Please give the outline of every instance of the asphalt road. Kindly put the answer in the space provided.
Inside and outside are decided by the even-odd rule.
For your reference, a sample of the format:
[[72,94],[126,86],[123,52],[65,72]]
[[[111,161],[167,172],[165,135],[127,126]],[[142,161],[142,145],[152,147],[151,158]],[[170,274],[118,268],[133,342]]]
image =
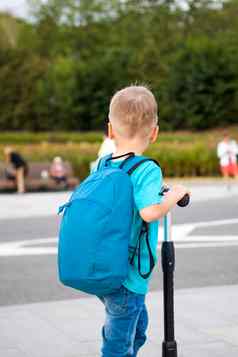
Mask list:
[[[173,221],[175,225],[195,224],[194,228],[190,233],[186,242],[176,252],[176,266],[175,285],[176,289],[209,286],[237,284],[238,278],[238,196],[195,202],[187,208],[182,209],[176,208],[173,213]],[[0,257],[0,305],[28,304],[26,303],[71,299],[88,296],[79,292],[68,289],[59,284],[57,280],[57,256],[53,254],[17,255],[12,254],[2,255]],[[0,248],[3,243],[9,243],[25,241],[29,242],[28,247],[55,247],[56,243],[51,239],[57,236],[59,218],[52,216],[5,219],[0,220]],[[151,287],[154,291],[162,288],[162,278],[159,258],[159,263],[153,275]],[[204,236],[209,243],[209,236],[214,245],[208,247],[200,241],[196,242],[196,236]],[[194,247],[189,245],[189,236],[196,243]],[[227,236],[232,238],[230,245],[227,245]],[[215,243],[218,236],[223,245]],[[179,248],[180,242],[175,245]],[[44,242],[37,241],[42,238]]]

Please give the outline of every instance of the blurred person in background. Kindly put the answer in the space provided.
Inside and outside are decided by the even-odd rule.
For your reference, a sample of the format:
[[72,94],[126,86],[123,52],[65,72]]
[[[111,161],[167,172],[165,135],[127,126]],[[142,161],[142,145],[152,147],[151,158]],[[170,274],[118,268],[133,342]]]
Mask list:
[[25,160],[19,153],[15,151],[10,147],[5,147],[4,150],[5,161],[7,165],[7,167],[5,171],[6,177],[9,181],[10,180],[16,181],[17,188],[17,192],[20,193],[24,193],[25,191],[25,177],[27,176],[28,172],[28,166]]
[[231,139],[229,133],[225,131],[222,141],[218,143],[217,148],[217,155],[220,161],[220,169],[222,174],[224,178],[228,178],[230,176],[234,176],[232,177],[238,178],[238,167],[237,163],[238,147],[236,141]]
[[107,129],[106,128],[105,133],[103,136],[103,141],[99,149],[98,153],[98,157],[96,161],[90,163],[90,170],[91,172],[97,168],[98,163],[100,159],[101,158],[105,156],[110,154],[114,154],[116,150],[115,141],[109,138],[107,133]]
[[104,156],[115,153],[116,149],[115,143],[114,140],[110,139],[106,134],[104,134],[103,139],[103,141],[101,145],[98,153],[98,157],[99,159]]
[[49,174],[52,179],[58,184],[65,183],[63,184],[67,184],[67,174],[65,166],[63,161],[61,157],[58,156],[54,158],[49,170]]

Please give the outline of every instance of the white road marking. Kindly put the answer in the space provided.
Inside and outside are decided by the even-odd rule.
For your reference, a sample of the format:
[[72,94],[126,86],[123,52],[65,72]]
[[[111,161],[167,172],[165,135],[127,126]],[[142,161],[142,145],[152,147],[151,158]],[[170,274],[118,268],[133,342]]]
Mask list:
[[14,249],[0,248],[0,256],[4,257],[17,256],[22,256],[49,255],[57,255],[57,248],[55,247],[50,247],[46,248],[24,248]]
[[221,225],[234,224],[238,223],[238,218],[233,218],[231,219],[219,220],[215,220],[206,222],[202,222],[194,223],[195,226],[196,224],[196,228],[199,227],[199,228],[202,227],[217,226]]
[[[189,224],[174,225],[172,228],[172,234],[176,249],[210,248],[219,248],[229,246],[238,246],[238,231],[236,235],[216,236],[190,235],[196,228],[216,226],[234,224],[238,224],[238,219],[229,219],[220,221],[219,220],[207,222],[201,222]],[[44,238],[28,240],[0,243],[0,256],[4,257],[15,256],[23,256],[46,255],[57,255],[57,245],[58,239],[55,237],[50,237],[48,238]],[[163,227],[160,227],[159,232],[159,243],[158,247],[160,248],[163,237]],[[55,244],[55,246],[46,246],[49,244]],[[229,233],[229,228],[227,230]]]
[[[208,235],[210,236],[198,235],[189,235],[197,228],[201,228],[221,226],[225,225],[238,224],[238,219],[227,219],[225,220],[217,220],[206,222],[200,222],[188,224],[184,224],[174,225],[171,227],[172,233],[172,237],[174,242],[185,241],[189,241],[189,242],[193,241],[197,242],[222,241],[226,242],[227,241],[238,241],[238,230],[237,235],[217,236]],[[163,226],[161,226],[159,230],[159,242],[163,241],[164,231]],[[230,228],[227,228],[228,233]]]
[[[188,243],[192,242],[196,243],[197,242],[212,242],[210,243],[219,242],[223,242],[225,243],[230,241],[231,242],[238,242],[238,236],[231,235],[229,236],[208,236],[195,235],[186,237],[185,236],[186,240],[184,238],[184,243]],[[174,239],[174,242],[180,242],[183,240],[181,239]]]
[[223,242],[199,243],[191,243],[179,244],[175,243],[175,248],[178,249],[186,249],[203,248],[219,248],[233,246],[238,246],[238,240],[237,242],[231,241],[226,241],[228,242]]
[[[0,256],[16,256],[37,255],[56,255],[57,253],[57,247],[55,246],[46,247],[48,246],[46,245],[50,243],[57,244],[58,239],[54,237],[54,238],[35,239],[31,240],[16,241],[12,242],[2,243],[0,245]],[[42,244],[47,246],[39,246],[41,247],[37,246]]]

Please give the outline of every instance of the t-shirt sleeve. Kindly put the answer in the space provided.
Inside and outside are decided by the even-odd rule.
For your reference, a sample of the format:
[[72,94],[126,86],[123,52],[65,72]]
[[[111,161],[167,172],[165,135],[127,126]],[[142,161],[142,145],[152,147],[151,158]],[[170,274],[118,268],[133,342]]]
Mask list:
[[153,162],[149,162],[145,164],[140,168],[140,172],[137,173],[138,177],[135,184],[134,189],[134,197],[136,206],[139,211],[144,208],[153,205],[161,203],[163,198],[160,194],[163,183],[163,180],[161,168]]

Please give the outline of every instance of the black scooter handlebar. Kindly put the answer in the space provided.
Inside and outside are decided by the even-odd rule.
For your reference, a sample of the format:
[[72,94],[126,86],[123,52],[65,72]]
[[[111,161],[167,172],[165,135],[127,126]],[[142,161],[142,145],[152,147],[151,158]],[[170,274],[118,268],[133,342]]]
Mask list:
[[190,196],[189,194],[185,194],[183,198],[179,201],[177,203],[178,206],[181,207],[185,207],[189,204],[190,200]]
[[[189,194],[185,194],[183,198],[177,202],[177,205],[180,207],[185,207],[189,204],[190,200],[190,196]],[[161,196],[165,195],[163,194],[169,191],[171,189],[168,187],[162,187],[162,189],[160,193]]]

